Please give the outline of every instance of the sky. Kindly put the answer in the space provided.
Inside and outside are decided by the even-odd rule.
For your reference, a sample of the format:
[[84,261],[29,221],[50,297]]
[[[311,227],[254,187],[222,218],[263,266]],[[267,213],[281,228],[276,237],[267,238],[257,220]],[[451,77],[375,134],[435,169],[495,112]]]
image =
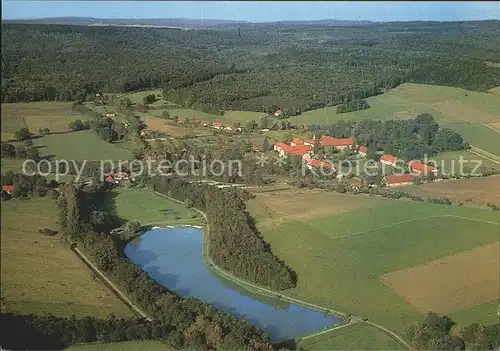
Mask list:
[[328,19],[351,20],[392,21],[430,20],[442,21],[465,20],[500,19],[500,1],[480,2],[442,2],[438,1],[416,2],[401,2],[393,1],[371,2],[339,2],[305,1],[290,2],[282,1],[169,1],[160,2],[140,1],[50,1],[44,0],[34,1],[12,0],[2,0],[2,19],[19,19],[55,17],[139,18],[178,18],[201,19],[219,19],[258,22],[289,20],[315,20]]

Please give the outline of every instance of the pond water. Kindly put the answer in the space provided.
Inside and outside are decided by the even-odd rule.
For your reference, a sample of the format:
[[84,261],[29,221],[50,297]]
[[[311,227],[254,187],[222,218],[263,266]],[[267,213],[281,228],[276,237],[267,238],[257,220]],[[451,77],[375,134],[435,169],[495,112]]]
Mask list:
[[128,244],[125,248],[125,254],[133,262],[141,267],[152,278],[165,287],[183,297],[193,297],[203,301],[240,319],[244,319],[267,332],[275,342],[290,339],[340,323],[342,319],[277,299],[249,292],[238,285],[217,275],[208,269],[202,257],[203,243],[203,232],[199,229],[188,227],[181,228],[156,229],[146,232]]

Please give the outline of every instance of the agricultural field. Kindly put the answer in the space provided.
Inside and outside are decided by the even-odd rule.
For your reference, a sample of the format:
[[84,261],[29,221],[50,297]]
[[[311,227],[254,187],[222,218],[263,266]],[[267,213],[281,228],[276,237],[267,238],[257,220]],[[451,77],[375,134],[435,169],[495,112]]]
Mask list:
[[298,347],[305,350],[392,350],[404,350],[403,346],[383,332],[367,325],[358,323],[356,324],[313,337],[302,340],[298,342]]
[[68,124],[76,119],[87,120],[87,117],[72,109],[72,102],[35,102],[23,103],[19,103],[5,103],[1,105],[2,114],[1,121],[2,133],[8,134],[2,134],[2,138],[11,139],[14,133],[21,128],[26,127],[33,133],[38,133],[38,130],[47,127],[52,132],[60,133],[68,131]]
[[495,170],[500,170],[500,162],[494,162],[494,159],[487,159],[479,155],[470,152],[466,150],[461,151],[454,151],[444,152],[429,158],[429,162],[435,161],[438,169],[442,172],[448,174],[460,173],[460,163],[462,163],[462,168],[464,173],[472,173],[479,161],[480,165],[476,172],[478,173],[482,173],[486,170],[492,169]]
[[172,122],[170,124],[167,119],[146,115],[142,115],[141,118],[147,125],[146,130],[154,130],[166,133],[170,137],[176,137],[186,135],[212,135],[212,130],[205,128],[193,128],[183,127]]
[[473,146],[500,157],[500,134],[491,129],[486,126],[477,124],[455,124],[449,126],[457,132],[462,135],[463,138]]
[[25,200],[10,200],[2,202],[1,221],[1,231],[2,263],[1,267],[2,281],[1,289],[2,301],[2,311],[11,311],[24,314],[35,313],[51,313],[55,315],[68,317],[74,314],[78,316],[90,315],[103,318],[112,313],[118,317],[129,317],[133,315],[126,305],[107,288],[77,256],[70,248],[62,243],[60,234],[50,237],[38,233],[38,228],[60,229],[57,223],[58,211],[55,201],[48,197]]
[[129,160],[133,158],[131,150],[118,144],[112,144],[105,141],[92,134],[89,130],[81,131],[64,134],[53,134],[44,136],[33,140],[34,145],[39,148],[40,156],[50,158],[73,160]]
[[[325,193],[318,196],[318,192],[298,193],[300,201],[294,201],[289,193],[279,192],[259,193],[248,204],[248,209],[256,219],[257,227],[274,252],[295,270],[299,277],[298,286],[286,292],[299,298],[359,316],[365,316],[375,322],[399,331],[422,316],[422,310],[434,309],[438,312],[455,313],[468,310],[492,301],[492,294],[498,294],[499,281],[491,277],[479,277],[448,281],[449,290],[439,291],[442,280],[430,275],[426,281],[426,291],[431,291],[442,303],[438,308],[430,299],[417,306],[400,291],[390,286],[383,278],[400,270],[423,266],[433,261],[448,258],[497,242],[500,229],[500,214],[494,211],[470,207],[449,206],[400,200],[392,200],[360,195]],[[450,289],[460,290],[463,298],[477,295],[473,302],[456,303],[450,295]],[[460,266],[460,277],[469,277],[468,272],[474,269],[474,264]],[[491,289],[489,295],[478,295],[476,291],[478,285],[483,290]],[[347,210],[339,209],[343,204],[347,204]],[[495,260],[490,260],[488,264],[496,266]],[[331,207],[330,211],[321,207]]]
[[498,123],[493,123],[486,125],[490,128],[491,128],[499,133],[500,133],[500,122],[496,122]]
[[160,89],[156,89],[154,90],[150,90],[140,91],[132,93],[130,93],[119,96],[120,100],[126,97],[130,99],[132,103],[139,104],[144,104],[143,99],[144,97],[148,95],[153,94],[157,97],[157,100],[152,104],[149,105],[154,106],[158,106],[165,105],[168,103],[163,99],[162,94],[162,90]]
[[340,120],[353,120],[374,119],[385,120],[413,118],[422,113],[431,113],[439,124],[468,123],[491,123],[500,122],[500,96],[493,94],[470,91],[464,89],[451,87],[420,84],[405,83],[381,95],[365,99],[371,107],[365,110],[336,114],[336,106],[308,111],[299,116],[290,118],[293,124],[309,124],[313,123],[320,124],[334,123]]
[[159,341],[147,340],[143,340],[139,341],[132,341],[112,343],[98,344],[97,343],[76,345],[70,347],[65,350],[72,351],[139,351],[137,350],[146,351],[153,351],[160,350],[167,351],[172,349],[167,346]]
[[185,206],[158,195],[148,190],[141,190],[130,188],[115,188],[115,189],[109,193],[108,203],[104,204],[109,212],[114,213],[124,220],[137,220],[143,225],[160,226],[186,224],[201,224],[201,218],[198,213],[185,207]]
[[500,95],[500,87],[497,87],[490,89],[489,92],[497,95]]
[[454,180],[424,184],[417,186],[402,187],[401,190],[412,194],[426,197],[429,196],[436,196],[449,197],[452,201],[481,206],[485,206],[489,203],[500,206],[500,175],[491,176],[478,178]]

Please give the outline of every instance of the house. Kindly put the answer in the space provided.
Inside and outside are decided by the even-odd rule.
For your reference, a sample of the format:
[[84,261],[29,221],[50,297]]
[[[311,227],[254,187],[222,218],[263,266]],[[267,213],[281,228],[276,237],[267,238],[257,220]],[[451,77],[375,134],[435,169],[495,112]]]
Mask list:
[[262,129],[259,131],[263,132],[267,132],[271,131],[267,128],[263,128],[265,129]]
[[208,127],[210,123],[207,121],[199,121],[200,124],[204,127]]
[[113,177],[116,181],[129,180],[129,175],[125,172],[115,172],[117,173],[113,174]]
[[363,145],[359,146],[358,150],[358,154],[363,157],[366,157],[367,155],[368,148],[365,146],[361,146]]
[[107,113],[106,112],[105,117],[116,117],[116,113]]
[[112,175],[108,175],[104,180],[106,183],[111,184],[118,184],[118,181],[115,180]]
[[295,146],[304,145],[304,140],[303,140],[299,138],[294,138],[290,143],[291,146]]
[[431,173],[435,175],[438,173],[437,169],[434,167],[426,165],[423,163],[419,161],[410,161],[409,160],[408,165],[413,172],[420,174],[429,174]]
[[[335,149],[340,150],[347,148],[351,148],[352,147],[354,143],[354,139],[352,138],[335,138],[328,136],[322,136],[320,140],[320,145],[324,146],[325,147],[331,147]],[[308,145],[313,146],[316,142],[316,138],[313,139],[304,141],[304,145]]]
[[289,148],[287,152],[285,153],[299,156],[304,157],[304,155],[311,153],[313,149],[313,147],[309,145],[302,145],[298,146],[294,146],[296,147],[289,146]]
[[413,184],[414,176],[410,174],[392,174],[394,175],[390,175],[385,178],[385,182],[388,187],[392,187],[399,186],[409,185]]
[[221,129],[222,125],[220,122],[216,122],[213,124],[213,128],[216,129]]
[[143,130],[140,132],[140,136],[147,136],[146,132]]
[[10,195],[15,191],[15,186],[13,185],[3,185],[2,188],[2,192],[4,192]]
[[312,159],[307,162],[307,167],[310,169],[316,168],[327,169],[335,169],[332,163],[328,161],[321,161],[316,159]]
[[274,117],[280,117],[282,115],[282,111],[281,109],[277,109],[273,114]]
[[394,156],[389,154],[383,154],[380,159],[380,163],[391,166],[395,167],[397,163],[398,159]]
[[225,130],[232,131],[232,127],[228,126],[227,127],[226,125]]

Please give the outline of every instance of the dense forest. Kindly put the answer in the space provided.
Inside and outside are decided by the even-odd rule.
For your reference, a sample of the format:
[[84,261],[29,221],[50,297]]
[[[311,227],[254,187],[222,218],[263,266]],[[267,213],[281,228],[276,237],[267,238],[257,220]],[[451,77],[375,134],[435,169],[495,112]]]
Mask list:
[[[96,182],[92,185],[84,187],[69,183],[62,186],[58,204],[60,211],[60,222],[65,230],[65,234],[82,250],[91,257],[99,268],[115,279],[123,290],[156,321],[152,324],[144,325],[146,322],[139,320],[117,321],[112,318],[104,328],[101,321],[87,319],[85,329],[97,331],[99,327],[106,329],[100,333],[94,333],[86,337],[84,341],[121,341],[135,339],[161,339],[176,348],[205,349],[243,349],[266,350],[272,349],[269,336],[251,325],[246,321],[237,319],[212,307],[208,304],[192,298],[182,298],[171,292],[151,279],[141,268],[133,264],[124,256],[123,251],[126,241],[121,235],[114,235],[109,231],[114,225],[113,221],[106,220],[103,227],[103,221],[95,219],[101,218],[103,198],[108,190],[107,184]],[[79,336],[73,334],[74,320],[60,320],[55,322],[59,326],[51,332],[63,336],[66,344],[78,342]],[[32,328],[33,322],[28,319],[28,328]],[[40,330],[47,332],[43,327],[36,326]],[[140,329],[132,332],[127,328]],[[107,216],[114,216],[109,212]]]
[[231,188],[219,189],[206,185],[188,182],[184,180],[164,177],[154,177],[150,180],[154,190],[182,201],[188,200],[194,207],[206,212],[210,228],[209,243],[209,254],[213,261],[224,269],[247,281],[278,290],[294,287],[296,283],[296,274],[272,253],[269,245],[263,239],[256,229],[254,220],[245,210],[244,200],[249,198],[250,194],[238,188]]
[[294,28],[277,24],[254,27],[185,31],[176,29],[105,27],[35,24],[2,24],[2,98],[4,102],[47,100],[79,100],[98,92],[113,92],[117,93],[150,88],[162,88],[167,99],[184,106],[216,113],[229,109],[268,111],[275,106],[282,108],[284,118],[311,109],[343,103],[376,95],[403,82],[411,82],[448,85],[483,91],[500,84],[500,69],[487,65],[485,61],[498,62],[500,55],[500,21],[436,23],[432,22],[369,24],[359,27],[306,27]]

